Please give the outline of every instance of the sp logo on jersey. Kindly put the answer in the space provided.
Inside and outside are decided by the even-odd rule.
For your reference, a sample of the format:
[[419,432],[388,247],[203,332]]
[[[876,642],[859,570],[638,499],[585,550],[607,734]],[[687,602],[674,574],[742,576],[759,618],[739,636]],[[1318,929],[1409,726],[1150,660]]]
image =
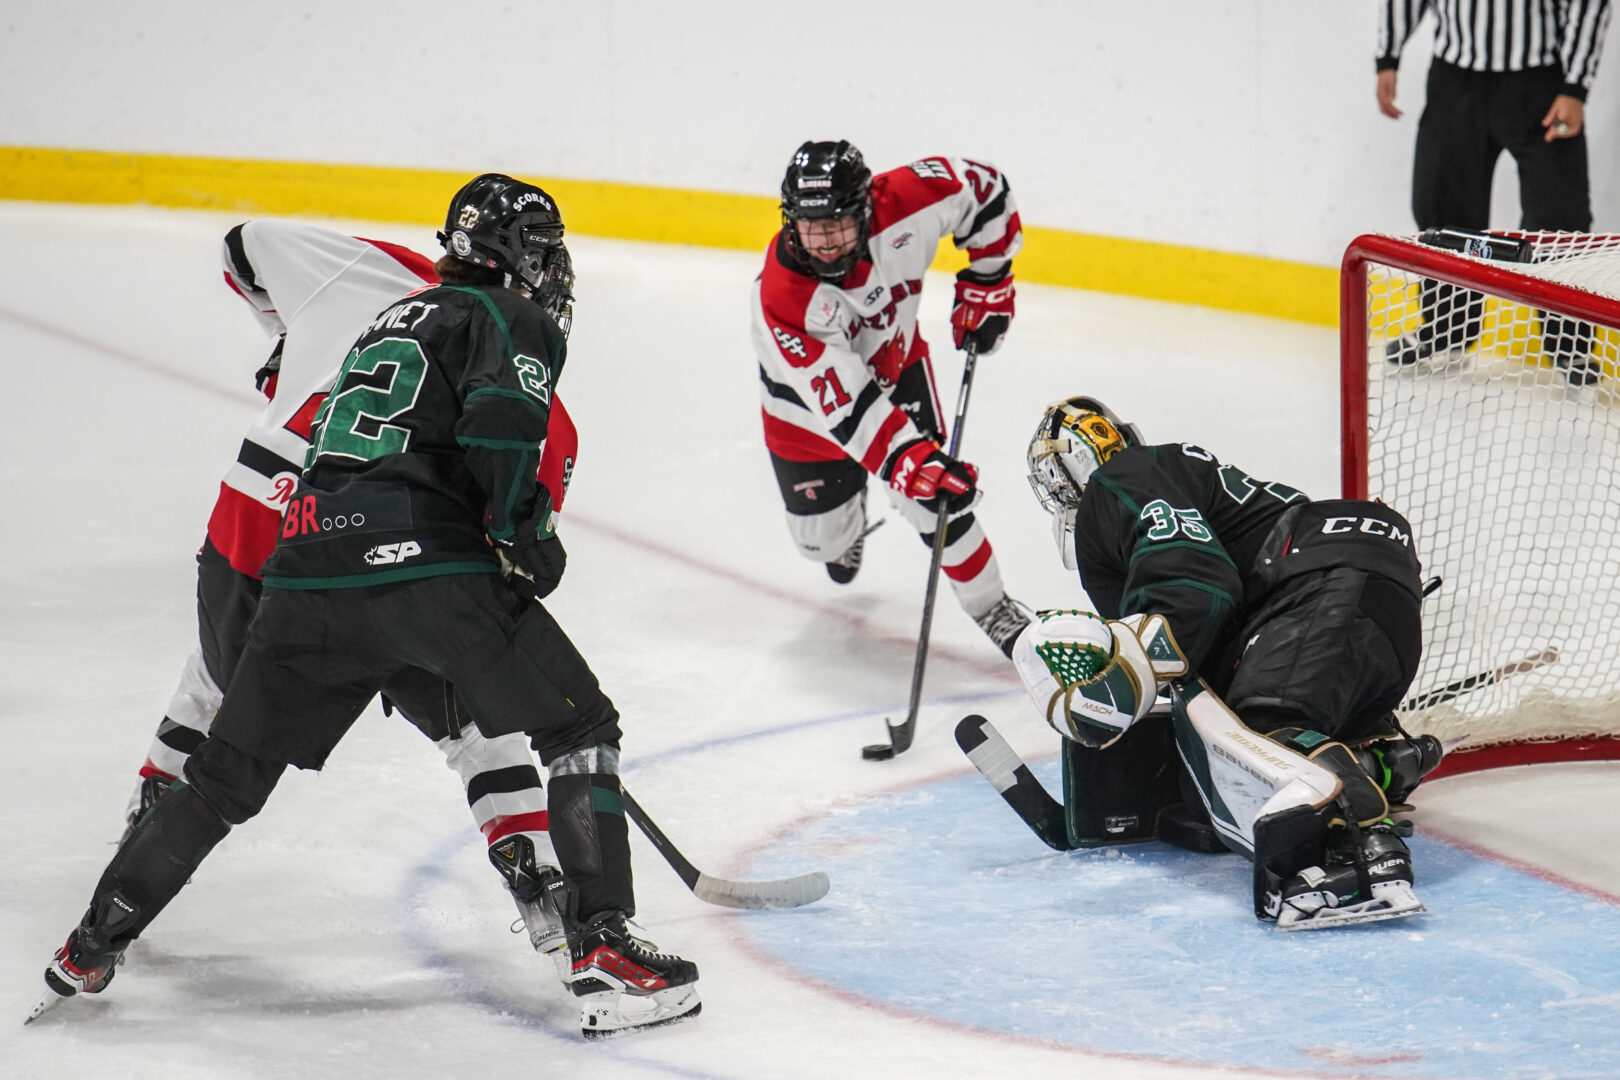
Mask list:
[[368,565],[376,566],[403,563],[407,558],[420,554],[422,549],[414,540],[374,546],[365,553],[364,560]]

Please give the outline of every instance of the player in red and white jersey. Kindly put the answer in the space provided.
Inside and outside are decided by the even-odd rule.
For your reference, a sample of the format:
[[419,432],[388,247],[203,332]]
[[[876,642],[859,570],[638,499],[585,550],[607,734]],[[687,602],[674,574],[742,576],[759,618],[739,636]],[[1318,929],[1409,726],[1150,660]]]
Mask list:
[[1005,654],[1030,618],[1025,608],[1007,596],[991,546],[971,510],[977,500],[976,469],[943,453],[945,433],[927,345],[917,326],[923,280],[940,240],[949,235],[971,260],[958,277],[952,322],[955,345],[986,355],[998,348],[1014,313],[1011,261],[1023,243],[1020,219],[1005,176],[991,165],[962,158],[931,157],[873,176],[856,147],[843,142],[804,142],[790,162],[782,187],[783,227],[771,244],[752,299],[753,334],[759,365],[765,437],[786,508],[790,533],[805,557],[825,563],[833,581],[848,584],[859,570],[866,528],[867,475],[879,476],[898,511],[932,546],[941,500],[950,511],[942,568],[960,604]]
[[[432,261],[404,247],[289,220],[257,219],[231,229],[225,237],[222,259],[226,284],[247,302],[275,344],[255,381],[269,400],[247,430],[236,458],[224,477],[198,557],[198,648],[193,652],[151,744],[125,816],[132,825],[180,774],[190,753],[205,738],[240,657],[261,590],[261,569],[276,544],[284,510],[301,476],[313,420],[351,345],[382,311],[401,297],[438,282]],[[464,783],[470,808],[497,865],[527,857],[542,869],[556,862],[548,836],[546,798],[527,739],[521,733],[486,739],[474,724],[457,714],[453,689],[429,672],[414,670],[390,685],[384,698],[434,741]],[[577,450],[577,433],[560,399],[553,401],[538,477],[553,494],[554,517],[562,506]],[[518,902],[536,948],[550,952],[565,944],[559,923],[553,935],[542,911],[529,912]]]

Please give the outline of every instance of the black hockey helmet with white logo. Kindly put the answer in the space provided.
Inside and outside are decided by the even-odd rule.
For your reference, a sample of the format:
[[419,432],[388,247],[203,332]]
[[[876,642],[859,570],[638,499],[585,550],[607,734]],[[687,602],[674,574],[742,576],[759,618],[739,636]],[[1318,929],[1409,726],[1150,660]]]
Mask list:
[[540,188],[499,173],[485,173],[468,182],[450,201],[444,229],[437,237],[451,256],[464,262],[501,271],[507,275],[508,283],[521,285],[552,317],[566,333],[570,327],[574,277],[570,256],[564,244],[564,225],[555,201]]
[[[870,191],[872,175],[859,150],[846,140],[832,141],[805,141],[793,155],[781,185],[781,206],[786,244],[792,255],[823,278],[836,279],[847,273],[862,257],[869,234],[871,207]],[[809,257],[802,245],[795,224],[799,221],[829,220],[853,215],[858,226],[858,237],[853,250],[833,263],[820,262]]]

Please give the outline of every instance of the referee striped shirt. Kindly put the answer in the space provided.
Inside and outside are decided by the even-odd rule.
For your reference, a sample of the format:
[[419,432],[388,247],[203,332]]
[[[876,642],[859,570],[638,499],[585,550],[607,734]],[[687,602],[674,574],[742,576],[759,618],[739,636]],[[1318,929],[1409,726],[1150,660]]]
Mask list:
[[1471,72],[1508,72],[1540,67],[1557,67],[1564,73],[1564,93],[1584,101],[1597,72],[1602,43],[1611,12],[1609,0],[1380,0],[1377,70],[1397,69],[1401,51],[1426,9],[1433,8],[1439,20],[1433,50],[1435,58]]

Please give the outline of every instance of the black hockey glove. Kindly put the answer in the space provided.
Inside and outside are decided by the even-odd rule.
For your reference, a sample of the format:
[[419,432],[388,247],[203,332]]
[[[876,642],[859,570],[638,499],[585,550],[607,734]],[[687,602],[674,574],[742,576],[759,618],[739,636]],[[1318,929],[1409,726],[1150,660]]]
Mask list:
[[957,274],[955,299],[951,317],[954,342],[957,348],[965,348],[970,339],[975,345],[979,356],[988,355],[997,349],[1008,331],[1014,312],[1014,286],[1010,263],[1000,274],[980,274],[966,268]]
[[498,545],[497,549],[503,571],[509,584],[522,595],[537,600],[546,598],[557,588],[566,566],[566,553],[559,538],[554,534],[546,538],[518,543]]

